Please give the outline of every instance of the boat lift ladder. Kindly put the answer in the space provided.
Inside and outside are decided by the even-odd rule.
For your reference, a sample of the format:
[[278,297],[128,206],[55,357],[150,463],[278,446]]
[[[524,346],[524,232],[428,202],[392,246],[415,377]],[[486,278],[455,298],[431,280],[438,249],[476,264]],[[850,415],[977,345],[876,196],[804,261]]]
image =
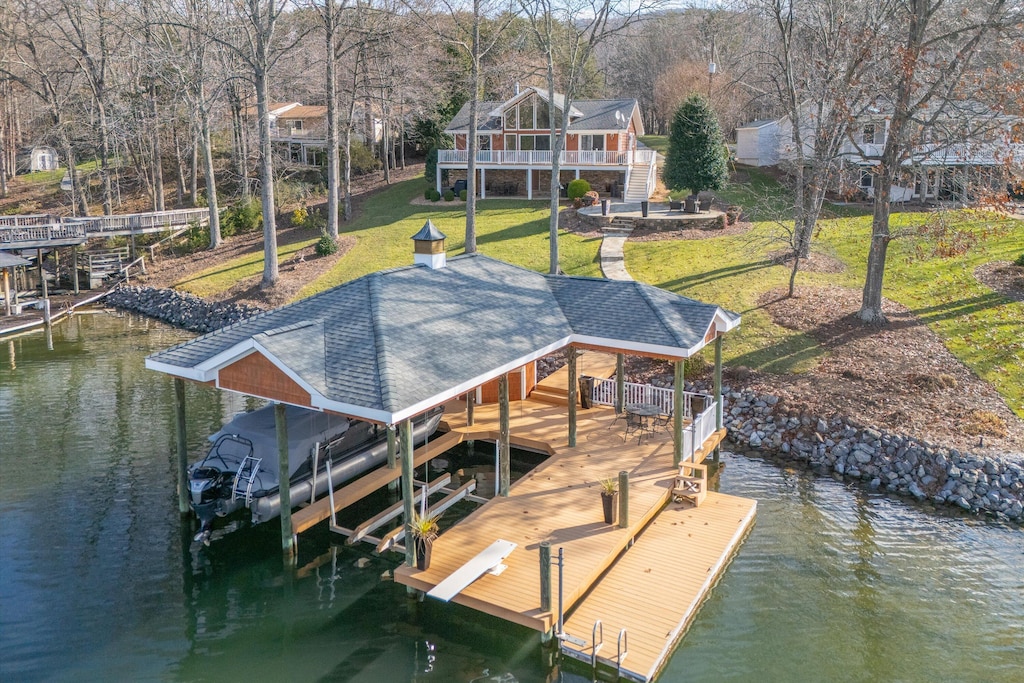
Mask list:
[[[239,466],[234,479],[232,489],[232,500],[236,500],[240,495],[239,484],[243,477],[247,478],[245,489],[245,505],[250,506],[252,499],[252,490],[262,459],[251,455],[246,455],[243,459]],[[249,470],[245,470],[248,464]]]

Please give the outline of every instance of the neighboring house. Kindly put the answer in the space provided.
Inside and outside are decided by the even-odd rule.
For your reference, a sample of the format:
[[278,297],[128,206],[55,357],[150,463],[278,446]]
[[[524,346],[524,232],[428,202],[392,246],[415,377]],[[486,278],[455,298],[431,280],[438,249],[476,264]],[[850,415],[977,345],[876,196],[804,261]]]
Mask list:
[[[561,154],[560,182],[564,188],[573,178],[585,178],[595,191],[631,201],[646,200],[654,190],[656,181],[655,152],[638,146],[637,138],[644,134],[640,110],[636,99],[603,99],[576,101],[568,114],[569,126],[565,149]],[[557,121],[563,117],[564,98],[558,94],[551,103],[546,90],[528,86],[504,102],[479,102],[478,149],[476,156],[477,184],[481,198],[491,194],[533,197],[535,192],[548,197],[551,177],[550,118],[554,110]],[[444,130],[454,137],[455,148],[438,150],[436,189],[442,192],[442,170],[448,170],[450,183],[465,178],[468,164],[467,142],[470,104],[466,103]]]
[[[1024,156],[1024,146],[1010,142],[1019,137],[1023,119],[995,113],[978,104],[960,103],[927,128],[922,130],[920,142],[904,162],[901,177],[892,189],[892,201],[939,200],[970,201],[977,188],[983,186],[997,191],[1005,185],[1008,168],[1015,160],[1018,166]],[[878,177],[872,172],[888,138],[890,117],[882,107],[859,117],[852,125],[839,153],[842,164],[835,188],[838,192],[847,194],[858,189],[872,197]],[[792,125],[787,115],[776,121],[757,121],[737,128],[737,157],[740,162],[755,166],[767,166],[794,161],[797,156],[792,140]],[[809,130],[804,139],[805,155],[812,155],[813,138]]]
[[[287,152],[288,158],[293,163],[315,166],[326,165],[327,106],[303,105],[298,102],[276,102],[269,105],[271,140]],[[356,121],[363,124],[354,126],[353,140],[366,144],[379,142],[382,134],[382,125],[379,119],[363,116],[358,113],[362,108],[357,107]],[[367,130],[372,131],[372,135],[366,136]]]
[[778,137],[780,132],[779,121],[774,119],[761,119],[736,128],[736,158],[739,163],[754,166],[769,166],[776,165],[779,161],[780,141]]
[[52,147],[43,145],[37,145],[18,153],[16,161],[16,170],[19,172],[31,172],[55,170],[60,168],[58,152]]

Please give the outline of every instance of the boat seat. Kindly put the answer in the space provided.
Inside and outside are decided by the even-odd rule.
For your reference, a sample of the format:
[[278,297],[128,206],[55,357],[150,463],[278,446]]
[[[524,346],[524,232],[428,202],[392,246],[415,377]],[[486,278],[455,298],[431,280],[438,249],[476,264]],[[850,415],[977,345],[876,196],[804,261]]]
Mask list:
[[674,501],[678,503],[686,501],[692,503],[695,507],[700,505],[707,496],[707,465],[692,463],[681,463],[673,487],[672,495]]

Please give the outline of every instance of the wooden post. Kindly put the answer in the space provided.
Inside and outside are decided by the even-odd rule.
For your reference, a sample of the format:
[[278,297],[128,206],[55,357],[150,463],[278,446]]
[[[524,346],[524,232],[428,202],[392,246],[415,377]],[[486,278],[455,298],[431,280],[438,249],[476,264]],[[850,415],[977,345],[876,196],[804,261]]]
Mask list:
[[627,528],[629,525],[628,514],[629,492],[629,476],[627,471],[620,471],[618,477],[619,501],[618,522],[619,528]]
[[475,389],[467,392],[466,396],[467,408],[467,426],[473,426],[474,424],[475,391]]
[[540,569],[540,611],[547,612],[551,610],[551,557],[550,542],[546,541],[542,541],[539,545]]
[[12,309],[9,278],[9,268],[2,268],[2,281],[3,293],[5,304],[5,315],[9,317],[12,313]]
[[499,495],[505,497],[509,496],[510,480],[510,447],[509,443],[510,435],[510,413],[508,383],[508,374],[504,373],[498,379],[499,401]]
[[48,298],[48,287],[43,269],[43,257],[42,248],[37,248],[37,260],[38,272],[41,284],[42,298],[44,299]]
[[80,293],[80,286],[78,268],[78,245],[72,245],[72,261],[71,265],[73,290],[76,295]]
[[186,515],[190,512],[188,482],[188,459],[186,435],[185,392],[184,379],[175,377],[174,381],[176,426],[177,456],[177,488],[180,515]]
[[[723,416],[722,389],[722,336],[720,333],[715,340],[715,358],[714,381],[714,396],[716,403],[716,429],[722,429],[724,425]],[[714,449],[713,462],[718,464],[720,457],[720,445]]]
[[617,414],[624,412],[625,387],[624,368],[624,353],[616,353],[616,401],[615,408]]
[[684,359],[677,359],[675,363],[673,405],[673,463],[677,468],[682,461],[683,441],[683,426],[685,401],[684,400]]
[[578,382],[577,377],[577,353],[575,348],[571,346],[567,350],[568,376],[567,400],[568,406],[568,447],[576,447],[577,437],[577,386]]
[[[397,440],[396,429],[394,425],[386,425],[387,435],[387,465],[389,469],[394,469],[398,467],[398,461]],[[388,483],[388,490],[392,492],[397,491],[400,485],[397,479]]]
[[282,403],[275,403],[275,425],[277,441],[279,464],[278,469],[282,550],[286,558],[294,557],[296,551],[291,514],[290,486],[289,453],[286,417],[286,406]]
[[411,527],[415,506],[414,502],[413,465],[413,431],[411,419],[406,419],[401,423],[400,440],[400,449],[402,472],[401,480],[402,484],[403,510],[406,527],[405,542],[405,565],[410,566],[415,565],[415,543],[411,531]]

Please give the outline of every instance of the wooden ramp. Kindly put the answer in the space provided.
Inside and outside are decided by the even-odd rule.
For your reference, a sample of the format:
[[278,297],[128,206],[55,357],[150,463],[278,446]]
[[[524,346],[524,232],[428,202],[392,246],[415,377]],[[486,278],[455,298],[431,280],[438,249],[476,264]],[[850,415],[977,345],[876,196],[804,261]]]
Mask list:
[[[647,683],[656,677],[753,522],[756,510],[756,501],[709,491],[704,502],[696,508],[686,504],[670,503],[585,598],[564,625],[564,632],[572,637],[563,640],[561,646],[563,654],[590,664],[595,659],[594,626],[600,620],[603,642],[597,642],[596,661],[618,672],[619,677]],[[619,642],[627,652],[620,662]]]

